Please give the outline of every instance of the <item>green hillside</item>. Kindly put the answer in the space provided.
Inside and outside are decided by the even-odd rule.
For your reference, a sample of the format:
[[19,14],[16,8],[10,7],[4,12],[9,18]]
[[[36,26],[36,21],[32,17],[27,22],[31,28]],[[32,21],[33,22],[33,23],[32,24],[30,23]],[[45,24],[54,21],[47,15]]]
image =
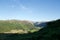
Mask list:
[[16,31],[21,30],[26,31],[37,30],[36,26],[35,28],[32,22],[26,21],[14,20],[0,20],[0,33],[8,32],[12,30],[18,30]]
[[18,33],[12,34],[13,33],[10,34],[0,33],[0,40],[60,40],[60,18],[59,20],[47,22],[47,26],[43,28],[36,32],[32,33],[28,32],[30,33],[24,34],[16,34]]

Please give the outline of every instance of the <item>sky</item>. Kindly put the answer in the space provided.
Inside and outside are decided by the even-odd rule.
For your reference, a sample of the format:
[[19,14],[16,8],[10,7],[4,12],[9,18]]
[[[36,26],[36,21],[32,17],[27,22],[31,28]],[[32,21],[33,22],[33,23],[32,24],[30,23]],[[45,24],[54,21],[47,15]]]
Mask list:
[[21,20],[25,20],[38,21],[48,21],[53,20],[60,19],[60,0],[0,0],[0,20],[7,20],[14,19]]

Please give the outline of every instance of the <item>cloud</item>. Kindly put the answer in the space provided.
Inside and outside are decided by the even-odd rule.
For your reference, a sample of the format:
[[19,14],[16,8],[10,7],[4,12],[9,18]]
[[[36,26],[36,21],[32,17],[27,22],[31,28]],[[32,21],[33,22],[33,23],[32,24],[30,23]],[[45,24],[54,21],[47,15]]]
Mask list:
[[17,0],[11,0],[14,1],[19,1]]
[[16,6],[14,5],[10,5],[7,7],[12,8],[16,8]]
[[25,10],[29,9],[27,7],[21,4],[20,7],[21,9]]
[[33,10],[32,12],[31,8],[28,7],[22,4],[20,6],[21,10],[27,13],[33,13]]
[[10,0],[12,1],[10,5],[9,6],[10,8],[14,8],[22,11],[28,13],[32,13],[33,12],[31,8],[27,7],[28,6],[20,2],[20,0]]
[[16,6],[15,5],[11,5],[11,8],[15,8]]

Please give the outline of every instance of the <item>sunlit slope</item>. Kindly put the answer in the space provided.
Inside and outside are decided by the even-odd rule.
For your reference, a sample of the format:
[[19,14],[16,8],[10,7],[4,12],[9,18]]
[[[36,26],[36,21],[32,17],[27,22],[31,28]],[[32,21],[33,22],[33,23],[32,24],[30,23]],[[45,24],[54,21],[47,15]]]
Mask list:
[[25,21],[13,20],[7,20],[3,21],[5,20],[0,20],[0,33],[3,32],[7,32],[13,30],[21,30],[28,31],[38,29],[36,28],[35,28],[32,22]]

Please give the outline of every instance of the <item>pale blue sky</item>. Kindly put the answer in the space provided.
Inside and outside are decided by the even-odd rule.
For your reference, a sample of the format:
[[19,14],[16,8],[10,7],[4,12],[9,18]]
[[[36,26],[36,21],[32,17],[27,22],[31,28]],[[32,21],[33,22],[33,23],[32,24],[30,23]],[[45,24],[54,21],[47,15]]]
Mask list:
[[12,19],[25,20],[38,21],[47,21],[51,20],[60,19],[60,0],[0,0],[0,20],[5,20],[3,19],[9,20],[7,19]]

